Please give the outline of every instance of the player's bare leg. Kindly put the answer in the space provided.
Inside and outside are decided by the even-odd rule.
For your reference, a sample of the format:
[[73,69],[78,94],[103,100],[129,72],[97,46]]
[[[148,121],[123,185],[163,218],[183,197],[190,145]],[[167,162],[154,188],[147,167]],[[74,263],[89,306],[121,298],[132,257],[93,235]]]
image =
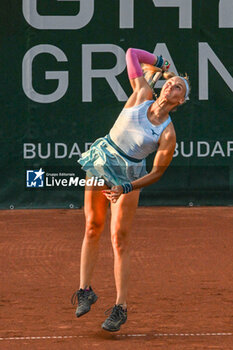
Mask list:
[[111,235],[112,243],[114,254],[114,271],[116,287],[117,293],[116,304],[122,304],[126,306],[127,289],[128,287],[130,263],[130,234],[132,223],[138,203],[140,191],[134,191],[132,192],[121,196],[116,203],[111,203],[111,211],[112,215],[111,220]]
[[97,301],[97,296],[91,288],[91,280],[98,255],[100,236],[103,230],[106,216],[107,209],[109,202],[101,191],[108,186],[98,187],[86,186],[85,191],[84,205],[85,219],[86,217],[85,235],[83,241],[81,253],[80,276],[80,289],[73,294],[72,301],[73,305],[78,299],[78,306],[76,310],[76,316],[79,317],[90,311],[91,305]]
[[121,325],[125,323],[127,319],[127,301],[126,303],[129,279],[130,265],[130,233],[132,222],[137,207],[140,191],[135,191],[121,196],[116,203],[111,203],[111,210],[112,214],[111,221],[111,236],[114,255],[114,272],[116,288],[117,291],[116,304],[113,308],[110,315],[102,325],[102,328],[108,331],[118,331]]
[[95,265],[97,260],[100,236],[104,228],[106,216],[107,209],[109,202],[106,198],[101,191],[108,186],[98,187],[86,186],[85,192],[84,203],[84,210],[86,222],[85,231],[85,235],[83,241],[81,253],[80,276],[80,287],[82,289],[91,284],[91,279]]

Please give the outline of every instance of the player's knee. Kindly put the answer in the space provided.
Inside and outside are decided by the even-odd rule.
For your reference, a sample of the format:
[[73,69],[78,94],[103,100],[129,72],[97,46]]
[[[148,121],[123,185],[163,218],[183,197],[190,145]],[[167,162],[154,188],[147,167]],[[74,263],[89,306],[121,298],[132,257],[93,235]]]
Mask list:
[[120,229],[113,231],[111,237],[113,249],[120,255],[129,250],[129,234],[127,230]]
[[100,221],[94,220],[89,220],[86,222],[86,226],[85,235],[86,239],[91,240],[95,240],[99,239],[100,235],[103,230],[104,226],[104,223]]

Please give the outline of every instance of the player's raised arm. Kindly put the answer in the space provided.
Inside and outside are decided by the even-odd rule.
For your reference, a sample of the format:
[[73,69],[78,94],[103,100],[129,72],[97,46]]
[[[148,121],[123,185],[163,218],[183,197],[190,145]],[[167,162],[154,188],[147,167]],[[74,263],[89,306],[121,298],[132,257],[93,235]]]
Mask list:
[[[133,95],[129,99],[125,107],[128,108],[135,104],[139,104],[146,99],[151,99],[153,94],[152,95],[152,90],[148,82],[148,78],[147,80],[144,78],[142,66],[148,65],[146,66],[151,68],[151,73],[157,81],[161,76],[163,71],[167,71],[169,67],[168,62],[161,57],[163,56],[156,56],[153,54],[144,50],[132,48],[129,48],[126,53],[126,59],[128,76],[130,81],[130,83],[133,89]],[[156,72],[161,72],[161,74],[156,76],[152,74]]]

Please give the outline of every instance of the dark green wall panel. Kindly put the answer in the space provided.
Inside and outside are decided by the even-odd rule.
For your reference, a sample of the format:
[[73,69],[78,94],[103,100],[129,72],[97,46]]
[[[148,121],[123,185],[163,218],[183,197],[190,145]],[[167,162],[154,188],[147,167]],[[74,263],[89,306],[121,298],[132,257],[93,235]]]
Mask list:
[[[17,1],[10,0],[0,2],[1,19],[0,26],[0,95],[1,117],[0,139],[1,151],[1,195],[0,208],[60,208],[79,207],[83,205],[83,191],[77,188],[51,189],[26,189],[26,171],[42,169],[51,172],[75,172],[80,178],[84,176],[77,163],[80,152],[98,137],[106,135],[124,105],[124,96],[129,96],[131,91],[126,72],[123,54],[130,47],[142,48],[152,52],[162,46],[168,52],[173,62],[173,69],[180,73],[187,72],[190,77],[192,89],[189,101],[172,116],[177,135],[177,148],[172,163],[160,181],[142,191],[140,205],[232,205],[233,179],[233,68],[232,53],[233,31],[233,8],[231,0],[179,1],[181,8],[166,6],[167,1],[153,0],[96,1],[92,0],[69,1],[43,0]],[[64,96],[51,103],[36,102],[32,95],[28,97],[23,86],[23,77],[31,77],[33,89],[41,95],[52,94],[58,88],[58,79],[45,80],[45,72],[55,72],[57,76],[62,70],[68,77],[68,85]],[[83,74],[84,70],[111,70],[115,65],[119,65],[119,74],[115,76],[117,82],[115,92],[104,77],[91,78]],[[25,61],[25,57],[32,58],[32,52],[40,45],[47,45],[54,50],[58,50],[65,58],[61,63],[51,54],[43,52],[35,57],[30,68],[29,61]],[[49,25],[63,16],[60,23],[66,27],[73,23],[82,27],[77,29],[46,29],[47,15],[54,18],[48,21]],[[90,101],[86,101],[84,90],[89,78],[91,82]],[[25,153],[26,144],[31,144],[35,148],[35,156],[29,158],[33,153]],[[23,13],[23,5],[33,23],[29,24]],[[85,56],[90,47],[99,51]],[[147,163],[149,172],[153,159],[151,155]],[[56,146],[60,154],[63,158],[55,157]],[[115,52],[103,52],[104,47]],[[64,78],[61,83],[63,89],[66,83]],[[64,16],[69,16],[67,22]]]

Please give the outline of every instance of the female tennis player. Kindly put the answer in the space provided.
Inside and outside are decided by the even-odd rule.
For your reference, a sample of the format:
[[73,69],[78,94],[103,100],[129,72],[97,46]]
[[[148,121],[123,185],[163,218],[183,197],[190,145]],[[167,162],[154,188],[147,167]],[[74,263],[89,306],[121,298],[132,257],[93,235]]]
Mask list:
[[[80,275],[80,288],[72,297],[73,305],[78,298],[78,305],[75,316],[79,317],[90,311],[91,305],[96,302],[97,296],[91,287],[91,280],[96,262],[98,253],[99,238],[104,227],[107,209],[110,201],[111,211],[111,237],[114,254],[114,272],[117,296],[115,306],[111,308],[109,317],[102,323],[102,328],[111,332],[119,330],[121,325],[127,321],[127,305],[126,301],[129,276],[129,265],[130,261],[129,252],[130,231],[134,215],[138,204],[140,189],[159,180],[171,162],[176,144],[176,135],[169,113],[184,103],[188,96],[190,89],[188,79],[167,72],[169,65],[162,56],[158,57],[146,51],[132,48],[127,50],[126,57],[128,75],[133,91],[127,102],[108,135],[95,141],[87,152],[83,153],[79,161],[86,173],[88,178],[95,176],[105,179],[105,184],[101,189],[93,186],[86,186],[85,190],[84,209],[86,221],[85,235],[82,245]],[[168,79],[164,85],[158,98],[154,102],[153,95],[153,86],[156,81],[156,74],[158,70],[164,72],[164,77]],[[147,174],[145,159],[149,154],[156,151],[152,170]],[[142,64],[146,64],[143,73]]]

